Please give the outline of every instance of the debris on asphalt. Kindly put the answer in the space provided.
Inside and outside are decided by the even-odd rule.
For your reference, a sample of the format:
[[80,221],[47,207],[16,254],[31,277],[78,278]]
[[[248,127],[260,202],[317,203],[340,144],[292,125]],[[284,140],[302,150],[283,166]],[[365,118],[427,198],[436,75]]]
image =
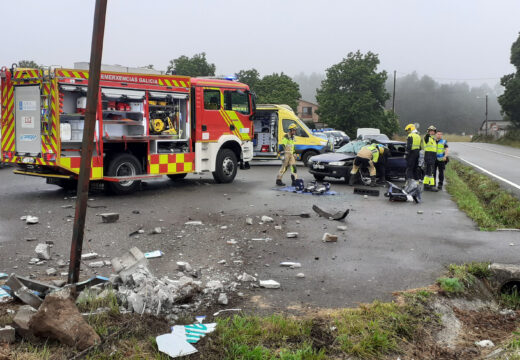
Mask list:
[[35,224],[38,224],[39,222],[39,218],[35,216],[32,216],[28,215],[25,220],[27,222],[25,223],[31,225]]
[[144,254],[145,258],[149,259],[150,258],[156,258],[161,257],[165,254],[163,252],[159,250],[154,250],[156,251],[148,252]]
[[39,240],[36,238],[25,238],[25,241],[30,242]]
[[40,243],[36,246],[35,251],[39,259],[46,260],[50,260],[51,258],[50,251],[50,247],[48,244],[42,243]]
[[147,260],[144,255],[137,247],[134,247],[120,257],[113,258],[111,261],[114,270],[122,279],[124,283],[128,282],[129,278],[137,267],[142,266],[147,266],[148,264]]
[[15,342],[15,329],[8,325],[7,326],[0,328],[0,344],[5,343],[10,344]]
[[339,236],[328,233],[325,233],[322,238],[322,241],[325,242],[337,242]]
[[221,305],[227,305],[228,303],[228,298],[226,294],[224,293],[220,293],[217,302]]
[[280,266],[285,267],[289,267],[293,269],[296,268],[301,268],[301,263],[297,262],[282,262],[281,261]]
[[46,270],[46,274],[49,276],[53,276],[57,274],[57,270],[54,268],[50,268]]
[[282,230],[282,226],[280,225],[275,225],[274,229],[275,227],[275,230]]
[[235,239],[231,239],[225,242],[229,245],[233,245],[237,244],[237,242]]
[[155,227],[152,232],[152,234],[161,234],[162,232],[162,228],[160,227]]
[[249,225],[253,225],[253,218],[249,217],[247,217],[246,220],[246,224]]
[[260,286],[260,287],[272,289],[276,289],[280,288],[280,283],[274,280],[260,280],[259,284]]
[[261,217],[261,221],[265,223],[269,223],[274,222],[274,219],[271,217],[265,215]]
[[96,262],[92,262],[88,263],[88,266],[91,268],[100,268],[104,266],[105,266],[105,265],[104,261],[94,261]]
[[354,194],[372,196],[380,196],[380,192],[379,190],[360,188],[354,187],[353,192]]
[[64,289],[48,294],[36,314],[32,316],[29,322],[29,328],[35,336],[56,339],[65,344],[75,347],[79,350],[83,350],[101,342],[99,335],[94,330],[84,319],[78,310],[71,297],[70,289]]
[[255,241],[265,241],[265,242],[273,240],[272,239],[268,237],[266,238],[253,238],[250,240]]
[[242,309],[236,308],[232,309],[226,309],[220,310],[214,313],[213,314],[214,318],[215,317],[221,314],[221,313],[230,312],[237,312],[242,311]]
[[203,225],[202,221],[189,221],[184,224],[186,225],[199,226]]
[[419,210],[418,209],[417,214],[422,214],[425,212],[421,210]]
[[330,220],[334,220],[339,221],[345,219],[349,213],[350,209],[345,210],[347,211],[341,212],[337,212],[334,214],[325,211],[320,208],[316,205],[313,205],[312,209],[320,216],[326,218]]
[[305,277],[304,273],[299,273],[295,276],[298,278],[304,278]]
[[68,204],[70,205],[62,205],[61,208],[68,209],[66,208],[71,208],[74,206],[72,205]]
[[103,213],[98,215],[101,216],[103,224],[104,223],[113,223],[119,220],[119,214],[117,213]]
[[288,232],[286,235],[287,238],[297,238],[298,236],[298,232]]
[[226,264],[226,260],[224,259],[219,261],[218,260],[218,264],[222,264],[220,265],[225,264]]
[[347,230],[347,226],[341,225],[339,226],[337,226],[337,230],[341,231],[345,231]]
[[191,266],[188,262],[180,261],[176,263],[177,267],[178,270],[184,272],[190,272],[192,271],[192,267]]
[[238,276],[238,280],[244,282],[255,282],[257,280],[254,276],[250,275],[245,272],[243,274]]
[[222,230],[226,230],[229,228],[226,226],[221,226],[220,229]]
[[89,260],[96,259],[99,255],[97,253],[93,252],[89,253],[86,253],[81,255],[81,259],[84,260]]

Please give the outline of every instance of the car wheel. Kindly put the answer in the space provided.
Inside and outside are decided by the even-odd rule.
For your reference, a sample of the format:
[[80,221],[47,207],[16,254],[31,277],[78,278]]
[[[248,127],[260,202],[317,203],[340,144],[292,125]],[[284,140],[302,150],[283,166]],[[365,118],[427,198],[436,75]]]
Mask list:
[[309,163],[309,159],[313,156],[318,155],[318,153],[314,151],[310,150],[308,151],[306,151],[302,156],[302,161],[306,167]]
[[[142,172],[141,166],[137,158],[131,154],[121,153],[112,159],[109,164],[107,172],[108,176],[118,177],[123,176],[133,176],[140,175]],[[107,182],[109,192],[120,195],[129,194],[136,191],[140,186],[141,180],[127,180],[129,181],[115,182]]]
[[326,176],[314,174],[313,177],[314,175],[315,180],[319,181],[323,181],[325,177]]
[[229,183],[233,181],[236,175],[237,171],[237,158],[234,152],[230,149],[222,149],[217,153],[216,166],[216,170],[212,173],[215,181],[218,183]]

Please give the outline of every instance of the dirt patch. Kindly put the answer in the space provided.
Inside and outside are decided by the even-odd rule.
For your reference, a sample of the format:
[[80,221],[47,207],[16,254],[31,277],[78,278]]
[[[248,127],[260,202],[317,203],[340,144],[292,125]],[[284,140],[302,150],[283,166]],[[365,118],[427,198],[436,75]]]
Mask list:
[[336,338],[332,331],[330,327],[330,323],[322,319],[318,318],[313,320],[313,323],[311,329],[310,335],[312,340],[312,347],[318,350],[330,348],[333,344]]

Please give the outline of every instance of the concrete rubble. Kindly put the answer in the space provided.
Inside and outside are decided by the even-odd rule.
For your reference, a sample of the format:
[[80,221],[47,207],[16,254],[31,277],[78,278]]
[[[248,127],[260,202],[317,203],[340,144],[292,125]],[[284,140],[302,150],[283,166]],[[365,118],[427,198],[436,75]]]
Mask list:
[[265,215],[261,217],[261,221],[265,223],[269,223],[274,222],[274,219],[272,217],[266,216]]
[[25,220],[27,222],[25,223],[31,225],[38,224],[39,222],[39,218],[35,216],[32,216],[28,215]]
[[244,282],[255,282],[257,280],[254,276],[250,275],[245,272],[243,274],[238,276],[238,280]]
[[93,252],[89,253],[86,253],[81,255],[81,259],[84,260],[89,260],[96,259],[99,255],[97,253]]
[[322,241],[325,242],[337,242],[339,236],[328,233],[325,233],[322,238]]
[[276,289],[280,288],[280,283],[274,280],[261,280],[259,283],[260,287],[272,289]]
[[17,333],[21,336],[24,337],[30,336],[32,334],[29,328],[29,322],[36,313],[38,311],[29,305],[24,305],[19,307],[17,312],[13,320],[13,324]]
[[301,268],[301,263],[295,262],[282,262],[281,261],[280,266],[285,267],[289,267],[293,269],[296,268]]
[[247,217],[246,220],[246,224],[249,225],[253,225],[253,218],[249,217]]
[[72,300],[69,289],[63,289],[47,295],[43,303],[35,315],[32,316],[29,322],[29,328],[36,336],[56,339],[65,344],[76,347],[78,350],[82,350],[101,342],[99,335],[94,330],[83,318]]
[[15,339],[15,329],[9,325],[4,327],[0,328],[0,344],[5,343],[9,344],[14,343]]
[[103,224],[104,223],[113,223],[119,220],[119,214],[117,213],[103,213],[98,215],[101,216]]
[[40,243],[36,246],[35,251],[39,259],[46,260],[50,260],[51,258],[50,251],[50,247],[48,244],[42,243]]
[[288,232],[286,235],[287,238],[297,238],[298,236],[298,232]]
[[228,303],[228,298],[226,294],[224,293],[220,293],[217,302],[221,305],[227,305]]

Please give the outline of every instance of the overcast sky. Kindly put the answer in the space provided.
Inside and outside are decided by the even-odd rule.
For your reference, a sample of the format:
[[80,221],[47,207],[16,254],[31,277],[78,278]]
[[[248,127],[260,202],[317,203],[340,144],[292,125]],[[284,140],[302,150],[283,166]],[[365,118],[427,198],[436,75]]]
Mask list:
[[[170,59],[205,51],[209,61],[216,64],[218,74],[231,74],[243,69],[257,68],[262,75],[282,71],[289,75],[314,72],[323,73],[327,67],[339,62],[351,51],[374,52],[380,55],[381,68],[390,71],[397,70],[400,76],[416,70],[420,75],[428,74],[440,82],[468,81],[472,84],[486,82],[493,86],[502,75],[512,72],[514,68],[509,64],[510,47],[520,31],[520,0],[514,0],[381,0],[377,1],[365,0],[245,0],[214,1],[204,0],[181,1],[177,0],[109,0],[104,45],[103,63],[130,66],[154,65],[156,69],[164,70]],[[70,67],[77,61],[89,61],[94,0],[31,1],[23,0],[2,0],[2,19],[0,23],[0,67],[26,58],[40,64]]]

